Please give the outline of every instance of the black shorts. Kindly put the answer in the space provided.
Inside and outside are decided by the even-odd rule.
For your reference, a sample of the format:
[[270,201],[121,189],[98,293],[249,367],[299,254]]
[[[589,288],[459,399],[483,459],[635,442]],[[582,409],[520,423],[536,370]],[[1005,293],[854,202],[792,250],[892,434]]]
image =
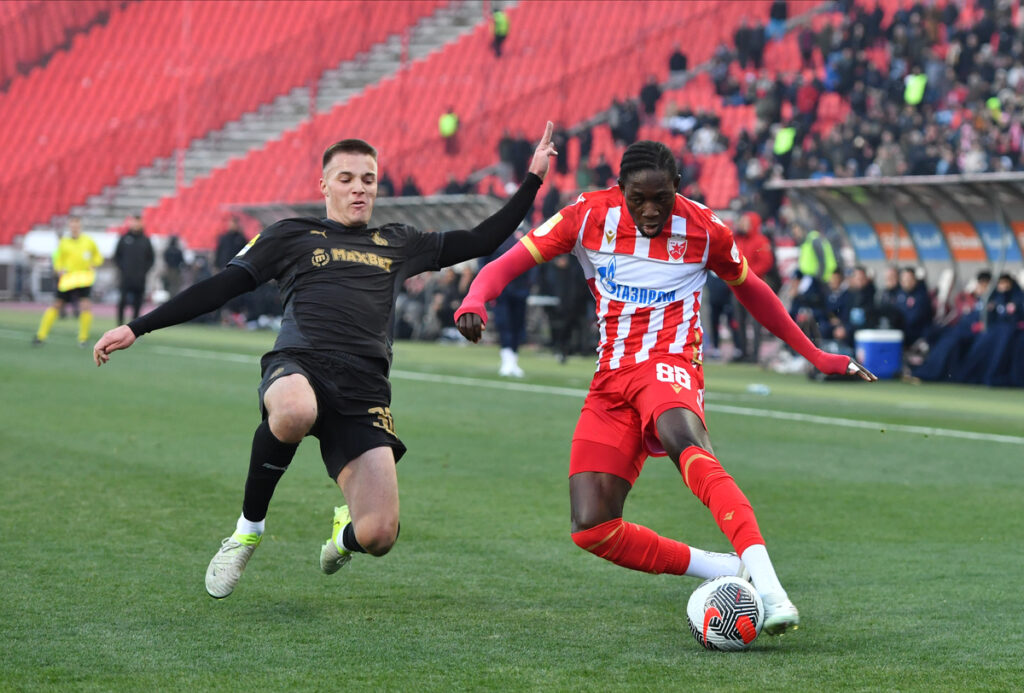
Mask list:
[[258,389],[261,414],[267,416],[263,401],[266,391],[278,378],[296,373],[304,376],[313,388],[317,401],[318,417],[310,433],[320,441],[321,454],[329,476],[335,479],[346,464],[368,450],[384,446],[392,448],[396,463],[404,454],[407,448],[396,435],[390,409],[391,389],[387,374],[388,365],[386,361],[339,352],[322,352],[295,350],[270,351],[261,359],[262,381]]
[[56,294],[56,298],[66,303],[73,303],[81,299],[89,299],[91,294],[91,286],[86,286],[72,289],[65,291],[58,291]]

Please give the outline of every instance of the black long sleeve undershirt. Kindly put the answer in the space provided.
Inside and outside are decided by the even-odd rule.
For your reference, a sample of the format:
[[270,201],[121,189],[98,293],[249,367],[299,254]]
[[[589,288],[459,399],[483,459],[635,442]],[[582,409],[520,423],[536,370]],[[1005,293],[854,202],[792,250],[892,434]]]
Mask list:
[[503,207],[471,230],[460,230],[443,232],[440,260],[441,266],[446,267],[474,258],[487,256],[493,254],[505,239],[514,232],[531,208],[542,182],[541,178],[530,172],[516,192]]
[[[230,265],[221,272],[191,286],[152,311],[130,322],[128,326],[137,337],[153,331],[185,322],[220,307],[233,298],[256,288],[256,280],[242,267]],[[439,259],[442,266],[448,266],[474,258],[492,254],[516,229],[529,210],[542,183],[537,175],[529,173],[518,190],[503,207],[471,230],[444,231]]]
[[233,298],[256,288],[256,280],[242,267],[231,265],[222,271],[187,288],[157,308],[129,323],[128,326],[137,337],[155,330],[185,322],[220,307]]

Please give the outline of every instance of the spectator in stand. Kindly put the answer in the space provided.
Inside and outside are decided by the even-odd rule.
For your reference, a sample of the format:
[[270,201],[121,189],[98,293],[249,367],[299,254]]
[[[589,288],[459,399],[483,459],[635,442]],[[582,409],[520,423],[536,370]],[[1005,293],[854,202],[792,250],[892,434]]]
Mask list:
[[559,123],[556,127],[552,136],[552,143],[558,152],[555,162],[555,170],[558,175],[567,175],[569,172],[568,133]]
[[500,176],[505,179],[511,179],[515,170],[515,164],[517,153],[517,148],[516,141],[509,130],[505,129],[498,143],[498,155]]
[[[761,231],[761,216],[755,212],[749,211],[741,215],[735,227],[734,240],[741,253],[747,260],[749,270],[765,281],[776,263],[771,242]],[[761,344],[761,334],[760,325],[738,299],[733,296],[733,338],[735,350],[731,361],[758,363]],[[751,329],[748,340],[748,325]]]
[[519,132],[513,142],[513,150],[514,154],[513,163],[513,170],[514,182],[519,183],[525,178],[533,153],[533,146],[530,141],[524,136],[522,132]]
[[227,264],[248,242],[241,228],[239,221],[236,217],[232,216],[229,220],[227,229],[219,236],[216,245],[214,262],[215,266],[218,270],[224,268]]
[[653,123],[656,119],[656,111],[658,102],[662,95],[662,90],[655,75],[650,75],[645,84],[640,90],[639,97],[641,103],[643,107],[642,118],[643,122],[647,124]]
[[578,141],[579,155],[579,161],[584,162],[589,161],[593,144],[593,132],[590,124],[584,124],[577,129],[576,136]]
[[766,31],[765,26],[760,20],[756,20],[751,26],[748,34],[749,46],[748,50],[750,59],[754,70],[762,70],[764,63],[764,52],[766,44]]
[[548,219],[555,215],[562,206],[562,196],[557,186],[551,185],[543,198],[541,212],[543,218]]
[[508,36],[509,30],[509,21],[507,13],[502,8],[496,8],[492,14],[492,46],[495,56],[500,58],[502,54],[502,48],[504,43]]
[[817,120],[817,112],[821,96],[821,84],[816,78],[809,80],[798,77],[795,83],[796,89],[793,103],[796,115],[796,119],[802,132],[808,132]]
[[902,268],[899,272],[899,289],[896,294],[896,306],[902,315],[903,342],[905,347],[913,346],[917,340],[924,336],[926,330],[931,324],[934,313],[927,287],[924,281],[918,278],[918,269],[910,266]]
[[393,181],[386,171],[382,173],[382,174],[378,182],[378,197],[391,197],[395,196],[396,189]]
[[679,43],[675,43],[673,47],[673,51],[669,59],[669,69],[673,84],[677,82],[680,78],[684,76],[688,69],[688,56],[682,51]]
[[[232,216],[229,220],[228,227],[218,238],[214,258],[214,266],[218,271],[226,266],[248,242],[237,217]],[[230,322],[227,317],[240,315],[246,312],[250,295],[247,293],[229,300],[222,308],[215,310],[215,320],[222,322]]]
[[617,145],[622,146],[628,146],[636,141],[640,125],[640,116],[637,102],[632,98],[613,106],[613,110],[617,111],[616,125],[613,129],[612,133]]
[[130,305],[132,309],[132,320],[137,319],[145,296],[147,274],[154,265],[155,255],[151,241],[145,234],[141,220],[138,215],[133,214],[129,216],[127,229],[116,245],[113,261],[118,269],[120,279],[119,290],[119,300],[117,310],[117,325],[124,325],[125,308]]
[[458,142],[459,118],[453,106],[449,106],[445,113],[439,117],[438,126],[439,133],[444,143],[444,149],[446,154],[450,156],[457,154],[459,149]]
[[817,42],[817,38],[809,22],[805,21],[801,26],[797,34],[797,44],[801,59],[801,65],[802,69],[807,70],[814,69],[815,65],[814,56],[814,52]]
[[779,40],[785,34],[788,17],[788,4],[787,0],[773,0],[772,4],[769,11],[769,22],[766,31],[766,37],[771,40]]
[[442,191],[445,195],[454,195],[465,194],[469,192],[470,184],[467,182],[459,181],[453,174],[449,174],[446,184]]
[[750,50],[750,29],[748,19],[746,15],[742,16],[738,25],[733,34],[733,44],[735,51],[736,58],[741,68],[745,70],[751,61]]
[[610,165],[603,154],[599,154],[598,161],[594,168],[594,172],[593,180],[595,185],[599,188],[603,188],[608,187],[609,183],[615,175]]
[[175,295],[180,292],[183,284],[182,272],[185,262],[184,253],[178,235],[171,235],[162,255],[164,266],[162,281],[165,291],[171,296]]
[[416,197],[422,194],[418,186],[414,177],[410,174],[404,178],[400,194],[403,197]]

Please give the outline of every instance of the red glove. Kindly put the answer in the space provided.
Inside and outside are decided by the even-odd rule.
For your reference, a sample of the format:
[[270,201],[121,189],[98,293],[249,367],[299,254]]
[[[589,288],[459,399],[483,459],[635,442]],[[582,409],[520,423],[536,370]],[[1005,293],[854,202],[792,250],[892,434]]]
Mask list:
[[826,374],[847,375],[856,372],[867,380],[874,380],[874,376],[848,356],[824,352],[813,344],[787,313],[781,301],[767,285],[752,272],[748,272],[746,278],[741,284],[731,287],[733,292],[748,311],[765,327],[813,364],[817,369]]

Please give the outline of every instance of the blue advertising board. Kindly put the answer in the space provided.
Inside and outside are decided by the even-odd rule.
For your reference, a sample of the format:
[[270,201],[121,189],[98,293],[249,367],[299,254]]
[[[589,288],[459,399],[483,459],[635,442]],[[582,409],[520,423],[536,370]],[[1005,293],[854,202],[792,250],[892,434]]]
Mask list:
[[866,223],[855,223],[846,223],[845,227],[850,242],[854,249],[858,261],[885,261],[886,256],[873,227]]
[[919,258],[923,261],[950,261],[951,257],[948,246],[939,228],[930,222],[908,222],[908,229],[915,242]]
[[976,226],[986,251],[989,260],[994,263],[1003,260],[1018,263],[1022,261],[1021,251],[1011,228],[1002,228],[996,221],[979,221]]

